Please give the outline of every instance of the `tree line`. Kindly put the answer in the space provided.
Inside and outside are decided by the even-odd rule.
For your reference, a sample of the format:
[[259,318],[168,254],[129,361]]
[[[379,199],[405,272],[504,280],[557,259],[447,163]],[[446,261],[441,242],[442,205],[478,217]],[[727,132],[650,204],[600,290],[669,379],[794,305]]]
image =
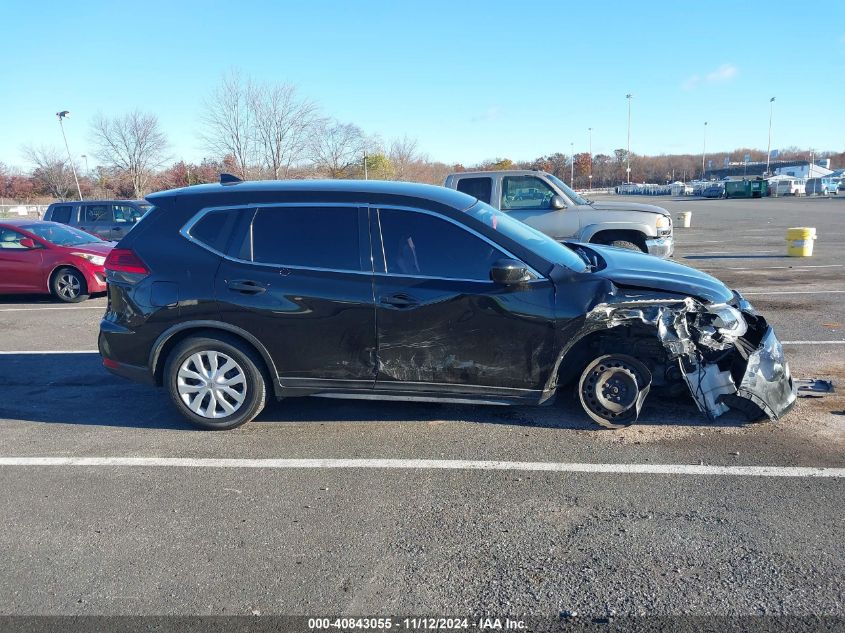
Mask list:
[[[201,141],[210,156],[197,164],[173,159],[167,136],[155,114],[138,110],[116,116],[97,115],[90,121],[88,139],[91,154],[98,166],[90,170],[77,158],[72,165],[65,151],[56,146],[25,146],[22,151],[32,168],[28,171],[11,168],[0,162],[0,201],[30,202],[78,198],[74,169],[84,198],[141,198],[153,191],[217,181],[221,172],[233,173],[243,179],[355,178],[388,179],[441,184],[448,172],[472,169],[539,169],[553,174],[576,188],[607,187],[626,181],[627,152],[617,148],[612,155],[558,152],[527,161],[495,158],[474,165],[450,164],[432,160],[420,150],[416,139],[406,136],[386,142],[356,125],[325,116],[318,104],[304,96],[292,84],[255,81],[236,72],[225,75],[203,103]],[[647,156],[630,154],[631,181],[659,183],[702,177],[701,154]],[[709,153],[704,170],[721,168],[725,160],[740,161],[749,154],[752,161],[765,161],[766,152],[741,147],[729,153]],[[810,151],[793,148],[780,152],[779,159],[807,159]],[[817,153],[818,158],[829,156],[837,167],[845,162],[845,153]]]

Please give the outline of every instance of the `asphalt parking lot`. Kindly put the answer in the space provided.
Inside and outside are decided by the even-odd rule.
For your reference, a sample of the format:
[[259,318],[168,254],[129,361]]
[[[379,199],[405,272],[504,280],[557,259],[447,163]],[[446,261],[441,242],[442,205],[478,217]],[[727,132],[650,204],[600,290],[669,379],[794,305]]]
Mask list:
[[[802,400],[778,423],[747,424],[733,413],[708,423],[689,400],[648,400],[639,424],[618,432],[596,429],[569,395],[542,409],[304,399],[272,404],[256,421],[229,433],[207,433],[188,428],[162,392],[123,381],[103,371],[96,350],[97,325],[105,304],[103,296],[71,307],[29,297],[0,297],[0,458],[22,458],[0,463],[0,560],[0,614],[469,614],[474,613],[559,615],[563,610],[601,618],[616,615],[844,615],[845,481],[817,468],[845,469],[845,258],[845,195],[837,199],[677,200],[636,197],[630,199],[693,213],[691,229],[676,228],[676,260],[709,272],[741,291],[776,328],[796,377],[833,379],[840,392]],[[813,258],[786,258],[785,230],[792,226],[815,226],[819,236]],[[124,458],[123,462],[75,464],[72,458]],[[329,461],[249,463],[255,459]],[[23,458],[58,458],[45,466]],[[554,470],[537,469],[537,462],[560,465]],[[601,473],[582,465],[612,465]]]

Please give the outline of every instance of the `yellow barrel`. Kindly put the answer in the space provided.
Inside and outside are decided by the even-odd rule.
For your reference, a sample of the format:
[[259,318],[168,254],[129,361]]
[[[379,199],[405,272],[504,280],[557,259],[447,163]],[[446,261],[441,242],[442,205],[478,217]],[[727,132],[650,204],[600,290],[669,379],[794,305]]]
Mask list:
[[808,257],[812,256],[814,243],[816,239],[816,229],[812,227],[794,227],[787,230],[786,238],[788,245],[788,256],[793,257]]

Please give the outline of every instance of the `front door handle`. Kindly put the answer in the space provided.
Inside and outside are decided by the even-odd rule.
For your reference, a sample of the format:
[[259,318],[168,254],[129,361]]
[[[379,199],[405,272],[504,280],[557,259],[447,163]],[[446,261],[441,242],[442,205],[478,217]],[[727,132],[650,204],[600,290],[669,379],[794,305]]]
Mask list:
[[226,282],[229,290],[233,292],[237,292],[242,294],[253,295],[265,292],[267,288],[258,282],[251,280],[230,280]]
[[408,308],[418,306],[420,301],[404,293],[400,293],[389,296],[384,296],[380,298],[380,304],[389,305],[398,308]]

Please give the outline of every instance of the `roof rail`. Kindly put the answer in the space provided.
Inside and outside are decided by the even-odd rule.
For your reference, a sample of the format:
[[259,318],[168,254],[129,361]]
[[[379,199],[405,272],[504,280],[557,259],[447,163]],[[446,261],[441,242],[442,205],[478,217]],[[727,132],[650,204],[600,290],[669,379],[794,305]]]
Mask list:
[[243,180],[232,174],[224,172],[220,174],[220,185],[231,185],[243,182]]

